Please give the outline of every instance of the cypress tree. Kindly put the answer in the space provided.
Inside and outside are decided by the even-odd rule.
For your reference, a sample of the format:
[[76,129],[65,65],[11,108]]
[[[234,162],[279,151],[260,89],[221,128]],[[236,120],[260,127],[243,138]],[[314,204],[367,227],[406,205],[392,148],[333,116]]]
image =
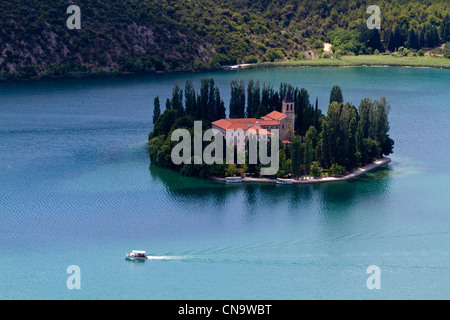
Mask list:
[[231,88],[230,110],[230,114],[229,117],[232,118],[244,118],[245,114],[245,92],[244,83],[241,79],[241,82],[239,84],[237,80],[232,80],[230,84]]
[[266,87],[265,83],[264,81],[261,93],[261,98],[255,117],[260,117],[264,116],[270,112],[270,105],[271,91],[271,87]]
[[261,91],[259,85],[259,80],[256,80],[255,85],[253,89],[252,99],[253,117],[254,117],[260,104],[261,104]]
[[214,121],[225,118],[226,116],[226,112],[224,103],[220,96],[220,92],[218,87],[216,85],[214,93],[214,110],[215,108],[214,114],[214,118],[211,120]]
[[418,37],[419,47],[422,48],[426,48],[425,34],[425,30],[423,26],[419,31],[418,33]]
[[166,110],[171,110],[172,108],[172,102],[168,97],[166,100],[166,105],[165,103]]
[[239,93],[236,80],[232,80],[230,83],[231,90],[231,94],[229,110],[229,118],[237,118],[239,101]]
[[254,83],[252,79],[250,79],[248,83],[247,90],[247,108],[246,115],[247,113],[247,118],[252,118],[254,114],[253,101],[253,89]]
[[200,119],[204,121],[209,121],[210,119],[210,109],[208,105],[209,99],[210,90],[209,89],[209,80],[207,79],[202,79],[201,82],[200,90],[199,101],[200,102],[198,106],[201,111],[201,117]]
[[449,18],[446,18],[446,19],[443,23],[441,27],[441,41],[444,42],[449,42],[450,40],[450,23],[447,19]]
[[387,45],[388,50],[392,52],[396,51],[395,50],[395,43],[394,34],[392,30],[388,30],[385,34],[385,41]]
[[401,32],[401,30],[397,24],[394,30],[393,36],[394,48],[395,51],[399,49],[400,47],[404,46],[404,41],[403,36]]
[[155,96],[154,102],[153,119],[153,124],[156,124],[157,120],[159,117],[161,113],[160,103],[159,96],[157,96],[156,98]]
[[311,165],[314,160],[315,148],[317,144],[317,131],[315,127],[314,126],[310,126],[305,136],[305,148],[304,159],[304,163],[309,173],[309,169]]
[[414,49],[419,50],[420,48],[419,39],[414,29],[412,27],[409,31],[408,35],[407,46],[410,49]]
[[196,111],[197,107],[196,102],[196,96],[195,89],[191,80],[187,80],[185,86],[185,111],[188,116],[193,116],[195,119],[196,115]]
[[309,122],[307,118],[308,118],[307,109],[310,103],[309,99],[309,95],[306,89],[302,88],[296,95],[295,104],[296,113],[295,118],[295,130],[297,134],[303,136],[305,135],[307,126]]
[[294,174],[294,175],[299,176],[301,173],[301,165],[303,161],[302,157],[301,146],[301,138],[298,136],[294,136],[291,141],[291,145],[292,165],[292,170]]
[[317,131],[320,131],[319,124],[319,116],[318,101],[318,97],[316,97],[315,110],[315,118],[314,125]]
[[368,42],[368,47],[378,50],[381,52],[385,51],[384,50],[383,46],[382,46],[380,34],[377,28],[372,30],[370,30],[370,38]]
[[244,80],[241,80],[239,87],[239,105],[238,112],[239,118],[244,118],[245,116],[245,106],[246,102],[245,91],[245,85]]
[[337,102],[341,104],[343,103],[343,98],[342,91],[339,86],[335,85],[332,89],[330,95],[330,104],[334,103],[332,102]]
[[434,43],[433,47],[437,47],[440,46],[441,42],[440,36],[436,26],[433,26],[432,31],[433,29],[433,37]]
[[329,123],[327,118],[325,118],[325,119],[322,123],[322,135],[321,139],[322,139],[321,143],[322,147],[322,166],[326,168],[330,168],[331,163],[330,162],[330,144],[329,127]]
[[183,100],[183,91],[181,90],[178,82],[177,81],[173,89],[172,96],[172,107],[173,109],[178,111],[180,115],[183,115],[184,113]]
[[[208,94],[207,107],[208,113],[207,111],[208,117],[205,119],[210,122],[216,121],[217,117],[216,113],[215,96],[215,83],[213,78],[207,79],[208,83]],[[219,101],[220,99],[220,94],[219,96]]]

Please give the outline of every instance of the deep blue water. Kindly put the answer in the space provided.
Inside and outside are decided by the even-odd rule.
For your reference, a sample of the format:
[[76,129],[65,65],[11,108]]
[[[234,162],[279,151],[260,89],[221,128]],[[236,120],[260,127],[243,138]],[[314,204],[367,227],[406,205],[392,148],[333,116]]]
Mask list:
[[[450,70],[399,68],[285,68],[199,74],[171,74],[155,76],[101,79],[62,80],[0,84],[0,299],[355,299],[450,299],[450,189],[449,184]],[[198,90],[200,78],[214,77],[227,106],[229,102],[229,81],[234,78],[247,80],[251,77],[277,86],[283,81],[308,89],[312,102],[318,96],[321,109],[326,112],[331,87],[336,84],[343,88],[344,99],[357,105],[364,96],[376,99],[385,96],[391,107],[391,136],[396,142],[391,164],[350,182],[323,185],[284,187],[273,185],[225,185],[205,180],[181,177],[177,173],[150,165],[146,141],[148,133],[152,128],[153,98],[159,94],[163,105],[176,81],[194,80]],[[366,268],[375,264],[381,269],[381,290],[368,290]],[[81,290],[68,290],[66,268],[77,264],[81,271]],[[123,255],[133,249],[146,250],[154,256],[153,260],[140,263],[126,262]]]

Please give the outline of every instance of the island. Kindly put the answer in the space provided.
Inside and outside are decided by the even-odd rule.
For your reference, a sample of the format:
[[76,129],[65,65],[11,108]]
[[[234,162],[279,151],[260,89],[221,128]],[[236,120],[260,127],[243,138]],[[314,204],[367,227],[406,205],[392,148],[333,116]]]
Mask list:
[[[218,181],[226,181],[227,177],[241,177],[243,182],[275,182],[282,179],[291,180],[295,183],[309,183],[345,181],[358,176],[391,161],[387,156],[393,153],[394,143],[389,134],[390,127],[388,118],[390,106],[383,96],[378,101],[367,98],[362,99],[358,107],[344,100],[341,88],[335,85],[331,91],[327,114],[322,114],[317,97],[312,104],[307,89],[295,87],[286,83],[281,83],[278,90],[257,80],[249,79],[246,85],[244,80],[233,80],[230,84],[231,94],[228,119],[226,116],[226,108],[214,79],[202,79],[199,93],[195,89],[191,80],[186,81],[184,91],[178,82],[174,86],[171,99],[166,100],[164,112],[161,113],[160,97],[155,98],[153,115],[154,129],[149,135],[149,156],[153,164],[179,171],[181,175],[214,179]],[[173,152],[180,141],[173,138],[174,132],[183,128],[190,135],[194,136],[200,130],[203,137],[207,130],[212,130],[216,135],[211,139],[201,139],[201,150],[205,150],[210,142],[223,138],[226,142],[220,145],[223,151],[220,161],[208,164],[198,159],[198,154],[184,154],[185,162],[173,162]],[[268,145],[267,151],[272,163],[276,158],[277,170],[272,174],[261,174],[270,164],[259,159],[255,162],[251,161],[252,141],[265,141]],[[232,149],[233,157],[230,162],[227,152]],[[194,150],[195,146],[188,146],[187,150]],[[276,144],[279,148],[275,149],[271,148]]]

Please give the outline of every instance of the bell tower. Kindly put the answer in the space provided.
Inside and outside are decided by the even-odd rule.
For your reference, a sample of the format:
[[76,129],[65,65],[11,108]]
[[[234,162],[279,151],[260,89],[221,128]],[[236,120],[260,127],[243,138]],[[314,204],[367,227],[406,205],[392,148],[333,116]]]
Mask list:
[[282,113],[286,115],[287,120],[286,122],[286,126],[291,125],[294,130],[295,130],[295,103],[290,92],[290,90],[288,90],[282,102]]

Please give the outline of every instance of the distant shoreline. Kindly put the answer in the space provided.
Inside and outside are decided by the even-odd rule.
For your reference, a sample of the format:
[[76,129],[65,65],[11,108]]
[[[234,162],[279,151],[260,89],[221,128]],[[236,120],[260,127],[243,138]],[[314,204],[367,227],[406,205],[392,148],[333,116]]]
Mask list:
[[[391,158],[387,157],[383,157],[382,159],[377,160],[370,164],[363,167],[357,169],[347,175],[340,177],[330,177],[316,178],[312,178],[305,180],[299,180],[293,179],[293,184],[317,184],[321,183],[342,182],[350,180],[367,173],[377,168],[385,165],[391,162]],[[263,178],[256,178],[244,177],[242,183],[267,183],[276,184],[277,179]],[[226,183],[225,178],[212,177],[213,180],[220,182]]]
[[397,57],[389,55],[362,55],[358,56],[343,56],[339,58],[303,60],[258,63],[243,67],[246,69],[289,67],[404,67],[423,68],[446,69],[450,69],[450,59],[426,56],[422,57],[417,56],[413,57]]
[[361,55],[359,56],[343,56],[339,58],[303,60],[277,61],[275,62],[265,62],[250,64],[241,64],[239,68],[230,68],[235,66],[224,66],[220,69],[214,69],[198,71],[170,71],[158,72],[138,73],[126,72],[120,73],[116,71],[86,72],[70,72],[66,74],[58,76],[51,76],[47,75],[30,78],[6,78],[0,73],[0,82],[29,81],[33,81],[59,79],[84,79],[135,76],[140,76],[164,74],[189,73],[200,73],[216,71],[231,71],[247,69],[277,68],[298,67],[389,67],[422,68],[445,69],[450,69],[450,59],[426,56],[422,57],[399,57],[383,55]]

